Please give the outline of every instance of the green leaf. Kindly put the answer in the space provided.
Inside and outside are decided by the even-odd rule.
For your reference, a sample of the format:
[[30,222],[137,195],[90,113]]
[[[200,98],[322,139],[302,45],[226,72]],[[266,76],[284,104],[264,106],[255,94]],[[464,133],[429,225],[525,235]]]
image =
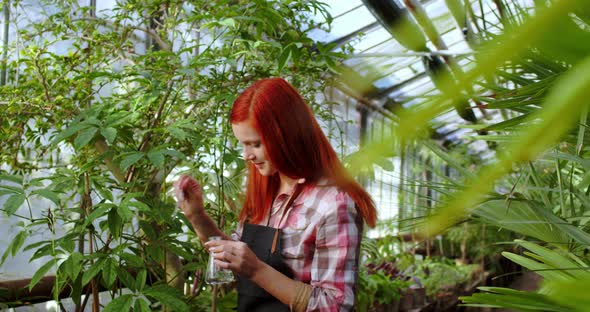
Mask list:
[[107,117],[104,124],[107,125],[112,128],[112,127],[127,123],[135,116],[137,115],[132,112],[126,111],[119,111],[109,114]]
[[287,64],[291,57],[292,53],[292,48],[289,46],[288,46],[284,48],[280,55],[278,59],[278,72],[281,72],[285,65]]
[[5,250],[0,261],[0,268],[2,265],[6,260],[8,256],[8,255],[12,254],[13,258],[18,250],[19,250],[27,236],[27,234],[26,230],[22,230],[22,231],[18,233],[15,237],[10,243]]
[[37,248],[43,245],[49,244],[52,242],[50,241],[40,241],[38,242],[32,243],[26,246],[23,250],[23,251],[27,251],[32,249]]
[[4,205],[4,210],[8,217],[9,216],[15,213],[23,204],[26,198],[24,194],[16,194],[8,198]]
[[480,303],[485,304],[491,307],[501,307],[519,310],[522,311],[557,311],[562,312],[571,311],[570,307],[561,306],[555,302],[552,301],[547,295],[531,292],[520,291],[507,288],[493,287],[479,287],[477,288],[484,292],[476,293],[470,297],[459,297],[462,301],[471,305],[474,303]]
[[392,161],[386,158],[381,158],[383,159],[377,159],[375,163],[385,171],[393,172],[394,170],[395,169]]
[[[104,187],[102,184],[100,185],[95,186],[94,190],[98,192],[104,199],[107,199],[112,202],[114,199],[113,195],[111,190]],[[98,182],[97,184],[99,184]]]
[[132,275],[128,272],[126,268],[121,266],[117,266],[115,267],[117,276],[118,277],[120,282],[122,282],[123,286],[128,288],[133,291],[135,291],[136,290],[135,285],[135,281]]
[[187,132],[182,129],[177,127],[171,127],[167,128],[169,133],[175,138],[181,141],[185,140],[187,136]]
[[142,292],[145,296],[151,297],[157,300],[169,308],[173,311],[189,311],[189,307],[185,302],[178,298],[182,298],[182,293],[171,287],[167,285],[160,284],[150,287],[146,289]]
[[165,160],[165,157],[162,151],[151,151],[147,153],[147,156],[151,163],[157,168],[162,168]]
[[19,175],[0,175],[0,180],[4,180],[8,181],[21,185],[23,184],[23,176]]
[[134,254],[126,252],[120,253],[120,257],[130,266],[137,268],[143,267],[144,266],[144,262],[142,258]]
[[[62,247],[67,255],[73,253],[76,247],[76,243],[77,243],[74,239],[78,240],[77,239],[79,238],[79,234],[73,233],[69,232],[71,233],[68,233],[64,236],[58,239],[58,246]],[[72,236],[76,236],[73,239]]]
[[1,190],[0,188],[0,197],[5,195],[20,194],[20,192],[16,192],[13,190]]
[[102,270],[105,260],[106,259],[100,259],[90,266],[88,270],[84,271],[83,277],[82,280],[82,285],[87,285],[90,281],[92,279]]
[[183,159],[186,158],[186,155],[181,152],[180,152],[176,150],[169,149],[167,150],[162,151],[163,154],[171,156],[179,159]]
[[[579,266],[576,262],[565,255],[559,252],[559,250],[552,250],[548,248],[529,242],[522,240],[518,239],[514,241],[523,247],[529,250],[541,258],[537,260],[543,261],[542,262],[552,266],[557,269],[569,268],[574,269]],[[586,271],[584,267],[580,267],[578,271],[575,275],[586,279],[590,278],[590,272]]]
[[30,262],[48,255],[50,257],[57,255],[55,254],[60,254],[64,253],[59,249],[56,249],[53,243],[50,241],[49,243],[37,249],[30,258],[29,261]]
[[543,216],[551,224],[556,226],[560,230],[557,231],[566,234],[570,237],[582,244],[584,246],[590,245],[590,234],[580,229],[576,226],[568,223],[563,220],[552,213],[547,209],[543,209],[542,207],[538,207],[534,206],[539,214]]
[[134,201],[130,201],[127,203],[130,207],[134,207],[139,211],[144,212],[148,212],[151,210],[149,206],[148,205],[144,203],[139,201],[133,200]]
[[154,261],[159,262],[165,261],[165,251],[161,246],[155,245],[149,245],[145,247],[145,250],[148,256],[148,258],[151,257]]
[[37,270],[31,279],[30,283],[29,284],[29,291],[37,284],[56,263],[56,259],[50,259],[50,260]]
[[150,312],[151,310],[148,303],[143,299],[141,298],[137,298],[134,305],[134,312]]
[[225,152],[222,157],[224,165],[228,165],[236,161],[239,157],[237,154],[230,152]]
[[79,149],[86,145],[92,140],[98,129],[94,127],[90,127],[80,131],[80,132],[74,141],[74,148]]
[[120,238],[122,233],[122,220],[117,211],[119,209],[115,208],[113,208],[109,211],[108,216],[108,226],[110,230],[112,235],[116,238]]
[[28,232],[26,230],[22,230],[16,235],[10,244],[12,257],[14,257],[18,252],[22,246],[24,242],[27,237]]
[[105,77],[112,78],[118,78],[121,76],[117,74],[112,72],[102,71],[92,71],[90,72],[81,74],[75,77],[76,80],[81,79],[97,80],[95,79],[97,78]]
[[139,223],[140,229],[142,230],[149,240],[155,240],[157,239],[157,235],[151,223],[144,220],[140,220]]
[[131,307],[133,303],[134,296],[130,294],[126,294],[119,297],[118,297],[113,300],[108,304],[104,308],[103,312],[126,312],[131,310]]
[[93,211],[85,218],[85,223],[90,223],[96,219],[105,215],[109,209],[116,208],[116,205],[107,203],[103,203],[95,206]]
[[501,254],[513,262],[518,264],[533,271],[537,271],[538,274],[544,278],[549,280],[553,280],[566,278],[572,278],[567,272],[557,271],[553,268],[543,263],[538,262],[530,258],[508,252],[502,252]]
[[83,258],[84,258],[82,254],[78,252],[73,252],[62,264],[63,269],[66,275],[72,280],[76,280],[81,270],[82,266]]
[[117,275],[116,272],[117,268],[117,264],[115,262],[112,258],[108,258],[106,261],[102,271],[102,277],[106,287],[110,288],[116,279]]
[[219,22],[220,25],[226,26],[232,28],[236,28],[236,23],[234,19],[232,18],[227,18]]
[[100,129],[101,134],[106,140],[109,144],[113,144],[115,140],[117,135],[117,131],[116,129],[111,127],[109,127]]
[[22,187],[17,187],[5,185],[0,185],[0,189],[3,189],[7,191],[2,193],[4,194],[2,195],[11,194],[24,194]]
[[135,286],[138,291],[142,291],[145,286],[147,275],[147,271],[144,269],[142,269],[138,271],[136,278],[136,284]]
[[59,205],[60,201],[59,200],[58,194],[54,192],[47,189],[39,189],[32,192],[30,193],[33,194],[38,195],[45,198],[50,200],[57,205]]
[[84,288],[81,283],[82,279],[82,275],[78,274],[78,277],[73,281],[71,286],[72,288],[71,297],[74,303],[78,305],[81,305],[82,293],[83,295]]
[[134,214],[129,208],[124,201],[117,209],[117,213],[118,213],[122,220],[122,222],[126,222],[130,220],[134,217]]
[[141,159],[144,157],[144,153],[138,152],[127,155],[127,156],[124,157],[120,164],[122,169],[125,170],[136,163]]
[[582,279],[580,280],[569,280],[547,281],[547,289],[551,289],[550,293],[547,295],[557,302],[570,307],[576,308],[575,311],[587,311],[590,306],[590,299],[587,293],[588,287],[590,287],[590,282],[586,279]]
[[506,203],[505,199],[494,199],[486,202],[474,210],[473,213],[487,222],[512,231],[534,237],[545,242],[552,242],[556,244],[563,244],[569,239],[560,231],[552,230],[552,225],[548,224],[548,220],[541,217],[538,213],[539,209],[534,209],[534,206],[527,201],[521,200],[512,200],[510,203],[510,209],[506,209]]
[[56,144],[72,136],[79,131],[84,128],[88,127],[88,125],[77,123],[76,123],[67,128],[62,131],[57,135],[55,137],[50,144],[53,148]]

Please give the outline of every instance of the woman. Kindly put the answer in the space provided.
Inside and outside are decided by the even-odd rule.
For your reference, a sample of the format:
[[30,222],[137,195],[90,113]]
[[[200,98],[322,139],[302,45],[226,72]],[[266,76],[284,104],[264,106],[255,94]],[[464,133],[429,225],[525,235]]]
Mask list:
[[[243,147],[243,155],[248,167],[247,191],[237,233],[240,240],[233,240],[219,230],[203,208],[201,188],[194,179],[184,176],[176,183],[184,198],[180,206],[201,240],[214,256],[218,265],[233,270],[238,276],[238,311],[348,311],[353,310],[363,224],[363,220],[371,227],[375,225],[376,213],[373,200],[346,172],[303,98],[288,82],[280,78],[258,80],[235,100],[230,116],[233,133]],[[222,236],[225,240],[205,242],[209,236]]]

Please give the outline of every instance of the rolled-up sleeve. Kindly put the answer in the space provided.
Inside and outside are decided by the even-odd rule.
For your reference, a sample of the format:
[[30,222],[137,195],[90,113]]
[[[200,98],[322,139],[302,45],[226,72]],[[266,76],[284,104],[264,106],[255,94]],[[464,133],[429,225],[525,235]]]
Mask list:
[[345,193],[339,192],[333,201],[325,203],[327,206],[317,229],[315,253],[311,265],[311,283],[312,289],[307,311],[350,311],[354,309],[355,287],[358,276],[359,251],[362,232],[362,221],[358,215],[353,200]]

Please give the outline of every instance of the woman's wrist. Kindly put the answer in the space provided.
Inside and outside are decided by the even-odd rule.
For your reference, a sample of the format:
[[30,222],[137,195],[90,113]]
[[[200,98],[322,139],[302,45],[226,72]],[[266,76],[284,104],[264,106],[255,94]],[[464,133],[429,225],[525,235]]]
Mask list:
[[264,289],[280,301],[289,306],[291,311],[297,312],[306,311],[307,306],[311,293],[311,286],[308,284],[294,280],[277,271],[268,264],[256,258],[256,264],[252,264],[250,272],[241,272],[242,276],[248,279],[260,287]]
[[256,264],[253,266],[254,268],[249,277],[246,277],[250,279],[250,280],[258,285],[262,282],[263,282],[265,273],[269,267],[268,264],[267,264],[259,259],[256,259]]
[[208,216],[206,212],[204,210],[202,211],[196,210],[198,211],[192,211],[189,213],[185,213],[185,216],[189,222],[194,226],[192,227],[198,226],[204,222]]

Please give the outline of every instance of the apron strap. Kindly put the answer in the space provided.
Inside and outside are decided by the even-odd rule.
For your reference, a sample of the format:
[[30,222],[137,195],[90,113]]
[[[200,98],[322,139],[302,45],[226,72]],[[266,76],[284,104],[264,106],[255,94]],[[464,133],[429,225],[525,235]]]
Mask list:
[[299,184],[297,184],[294,191],[286,202],[286,203],[283,207],[284,209],[279,220],[277,227],[275,230],[271,249],[271,253],[274,253],[276,249],[278,239],[279,229],[284,217],[289,214],[287,213],[292,209],[292,205],[295,200],[303,190],[303,185]]

